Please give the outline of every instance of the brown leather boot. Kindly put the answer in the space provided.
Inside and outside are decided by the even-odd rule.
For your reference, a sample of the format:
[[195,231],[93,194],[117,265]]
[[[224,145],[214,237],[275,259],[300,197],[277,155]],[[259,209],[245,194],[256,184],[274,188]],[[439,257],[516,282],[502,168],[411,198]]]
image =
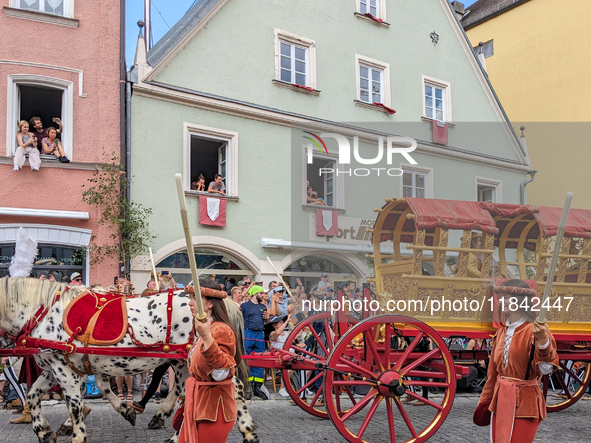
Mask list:
[[25,404],[22,415],[18,417],[9,420],[10,423],[17,424],[27,424],[32,422],[32,418],[30,410],[28,403],[25,403]]

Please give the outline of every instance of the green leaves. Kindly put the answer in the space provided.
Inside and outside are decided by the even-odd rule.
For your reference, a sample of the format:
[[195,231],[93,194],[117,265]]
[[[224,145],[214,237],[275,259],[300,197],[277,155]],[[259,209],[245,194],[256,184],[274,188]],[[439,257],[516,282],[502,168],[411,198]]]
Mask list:
[[108,257],[118,258],[125,267],[125,273],[130,272],[127,268],[128,260],[147,252],[149,246],[156,237],[151,234],[149,227],[148,219],[152,213],[152,209],[128,200],[126,195],[131,183],[130,178],[126,176],[123,165],[121,165],[119,157],[113,152],[110,157],[103,149],[103,157],[105,161],[103,167],[95,171],[92,178],[88,179],[88,184],[83,186],[82,201],[97,208],[100,214],[98,223],[106,227],[109,232],[108,240],[100,244],[96,243],[96,237],[94,233],[89,250],[91,264],[98,264]]

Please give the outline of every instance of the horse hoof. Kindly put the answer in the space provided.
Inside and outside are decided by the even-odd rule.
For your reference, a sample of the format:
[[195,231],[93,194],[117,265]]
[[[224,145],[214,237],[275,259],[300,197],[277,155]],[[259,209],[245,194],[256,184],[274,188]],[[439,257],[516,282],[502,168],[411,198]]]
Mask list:
[[57,436],[54,432],[50,432],[43,437],[43,439],[40,438],[40,443],[57,443]]
[[243,443],[260,443],[260,440],[257,434],[255,433],[253,433],[251,438],[246,438],[246,436],[243,440]]
[[129,408],[123,413],[123,417],[133,426],[135,426],[136,422],[136,413],[134,409],[130,408]]
[[73,431],[73,426],[71,425],[66,425],[65,423],[61,425],[61,427],[57,430],[56,434],[58,437],[63,436],[68,436],[72,435]]
[[164,420],[160,417],[156,415],[156,416],[153,417],[148,424],[148,428],[151,429],[159,429],[164,427]]

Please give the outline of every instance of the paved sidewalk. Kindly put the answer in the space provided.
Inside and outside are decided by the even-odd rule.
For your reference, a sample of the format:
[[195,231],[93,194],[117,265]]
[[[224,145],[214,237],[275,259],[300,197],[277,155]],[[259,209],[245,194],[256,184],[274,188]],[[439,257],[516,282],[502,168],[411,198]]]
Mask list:
[[[251,403],[250,410],[258,426],[257,432],[263,442],[283,443],[346,442],[329,420],[323,420],[309,415],[297,407],[289,404],[286,400],[274,394],[274,399],[267,401],[256,400]],[[99,400],[87,401],[93,410],[87,419],[88,442],[121,443],[163,442],[174,433],[168,419],[164,430],[148,430],[147,424],[159,406],[153,402],[149,403],[145,413],[137,416],[136,426],[133,427],[114,411],[109,403]],[[591,401],[580,401],[572,407],[566,410],[548,415],[548,419],[541,424],[535,443],[588,443],[591,439]],[[451,413],[440,429],[429,441],[435,443],[488,442],[489,428],[478,428],[472,424],[471,417],[478,400],[477,396],[460,394],[455,400]],[[3,443],[38,443],[30,425],[14,425],[7,422],[12,416],[11,411],[0,410],[0,435]],[[45,414],[53,429],[57,429],[67,416],[65,404],[61,401],[58,405],[44,407]],[[428,407],[408,408],[413,423],[421,423],[423,417],[428,414]],[[367,431],[379,437],[371,441],[382,442],[390,441],[384,429],[377,425]],[[242,443],[242,438],[235,427],[230,436],[228,443]],[[60,437],[58,442],[70,442],[70,437]]]

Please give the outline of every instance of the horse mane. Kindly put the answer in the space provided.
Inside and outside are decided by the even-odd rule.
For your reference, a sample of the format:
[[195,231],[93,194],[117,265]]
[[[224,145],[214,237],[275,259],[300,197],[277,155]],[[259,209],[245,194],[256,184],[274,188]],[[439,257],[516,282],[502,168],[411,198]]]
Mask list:
[[[242,357],[245,354],[244,339],[244,326],[242,314],[230,296],[224,299],[227,312],[236,333],[236,342],[237,350]],[[243,358],[236,369],[236,376],[243,382],[245,386],[249,385],[248,378],[249,380],[249,370],[245,360]]]
[[73,287],[66,291],[67,284],[62,283],[52,282],[48,280],[42,280],[34,278],[17,278],[5,277],[0,279],[0,319],[6,318],[10,311],[15,305],[23,307],[27,305],[33,308],[43,305],[48,307],[54,304],[59,290],[61,294],[60,302],[65,303],[70,301],[81,292],[87,289],[85,286]]

